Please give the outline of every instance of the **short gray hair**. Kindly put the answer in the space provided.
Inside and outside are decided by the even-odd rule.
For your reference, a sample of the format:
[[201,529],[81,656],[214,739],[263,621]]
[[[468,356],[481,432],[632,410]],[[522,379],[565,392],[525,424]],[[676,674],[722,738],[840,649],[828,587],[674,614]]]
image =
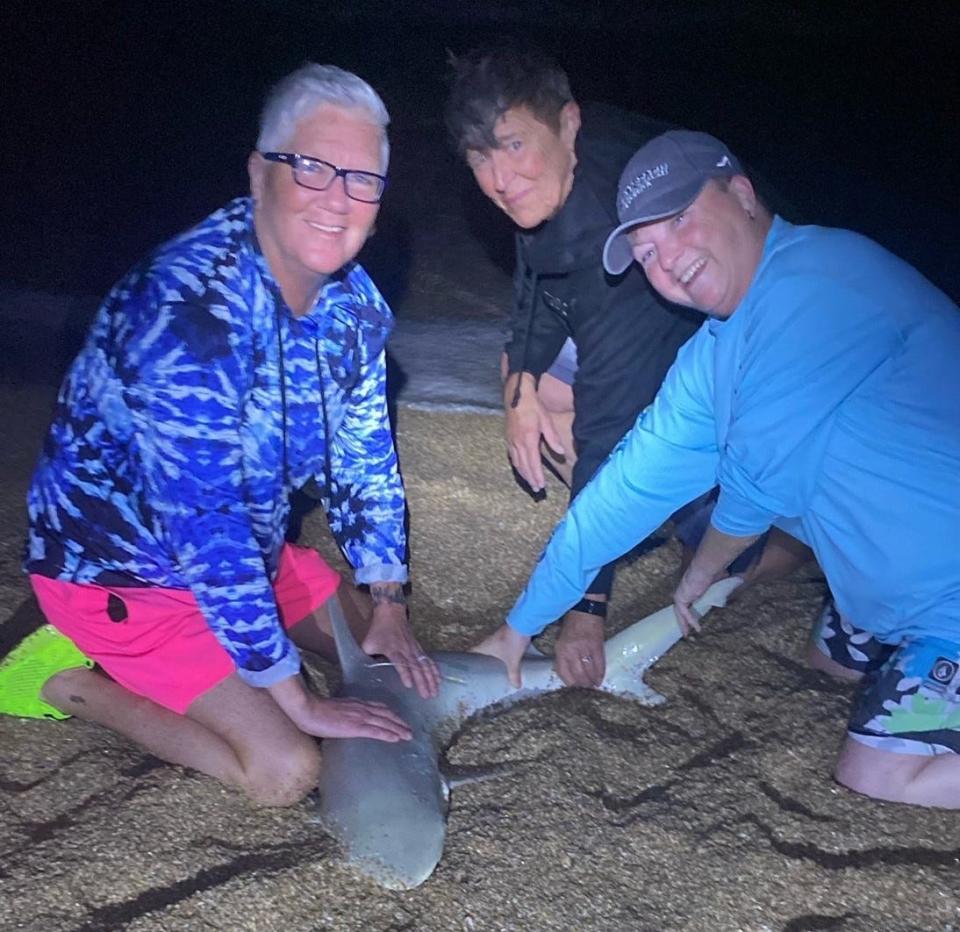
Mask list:
[[274,151],[286,145],[294,137],[297,123],[322,105],[327,104],[350,110],[362,110],[381,133],[381,168],[385,173],[389,159],[389,144],[386,129],[390,121],[388,112],[381,98],[368,83],[356,75],[336,66],[307,63],[278,82],[269,92],[260,118],[260,129],[256,147],[259,152]]

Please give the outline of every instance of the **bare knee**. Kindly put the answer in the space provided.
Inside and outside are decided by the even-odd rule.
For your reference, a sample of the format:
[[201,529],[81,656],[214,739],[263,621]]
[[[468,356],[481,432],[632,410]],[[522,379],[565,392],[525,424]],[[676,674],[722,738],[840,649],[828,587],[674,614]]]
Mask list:
[[848,737],[841,750],[834,772],[836,781],[853,791],[874,799],[918,805],[960,809],[960,759],[954,754],[933,756],[886,751],[864,745]]
[[873,798],[884,798],[890,790],[888,775],[880,768],[871,774],[869,763],[876,763],[869,759],[875,756],[876,751],[872,756],[867,749],[847,738],[835,764],[833,776],[838,783],[856,793]]
[[301,739],[283,753],[256,760],[243,769],[243,788],[249,799],[257,805],[272,807],[289,807],[299,802],[316,787],[319,781],[321,758],[319,744],[309,736],[303,734]]
[[77,667],[60,671],[49,678],[41,688],[41,698],[55,708],[67,713],[75,713],[77,704],[84,702],[83,693],[100,679],[103,675],[85,667]]

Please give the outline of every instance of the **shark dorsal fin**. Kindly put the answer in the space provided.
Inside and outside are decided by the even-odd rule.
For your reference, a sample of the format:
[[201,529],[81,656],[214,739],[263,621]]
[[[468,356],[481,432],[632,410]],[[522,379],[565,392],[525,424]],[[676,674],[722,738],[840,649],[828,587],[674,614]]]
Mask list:
[[372,661],[360,648],[347,622],[338,598],[335,594],[327,603],[331,621],[333,635],[339,660],[345,680],[352,680],[357,673],[368,666]]

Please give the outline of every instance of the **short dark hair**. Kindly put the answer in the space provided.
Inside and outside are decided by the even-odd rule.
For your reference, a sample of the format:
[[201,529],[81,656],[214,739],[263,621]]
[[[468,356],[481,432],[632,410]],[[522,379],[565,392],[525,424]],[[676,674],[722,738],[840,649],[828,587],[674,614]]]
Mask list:
[[454,146],[462,154],[471,149],[487,150],[498,147],[493,129],[497,121],[508,109],[525,105],[536,118],[555,131],[560,130],[560,115],[564,106],[573,100],[567,75],[554,59],[539,48],[503,41],[495,46],[479,47],[459,56],[450,55],[452,71],[445,113],[446,125]]

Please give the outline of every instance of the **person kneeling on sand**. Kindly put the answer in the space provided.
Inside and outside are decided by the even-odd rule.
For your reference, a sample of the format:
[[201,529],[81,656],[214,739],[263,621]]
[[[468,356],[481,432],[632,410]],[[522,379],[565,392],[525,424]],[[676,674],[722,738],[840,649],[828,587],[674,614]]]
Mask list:
[[[601,263],[605,237],[616,220],[614,202],[619,175],[634,151],[669,127],[659,122],[612,106],[574,100],[566,73],[548,54],[532,46],[502,42],[459,55],[453,63],[445,120],[453,143],[468,165],[481,191],[514,223],[516,252],[510,338],[503,354],[505,431],[510,462],[535,494],[545,488],[544,461],[564,480],[574,498],[654,396],[681,345],[696,332],[695,314],[660,300],[637,269],[618,276],[604,275]],[[556,644],[556,670],[569,686],[597,686],[603,679],[604,621],[615,574],[613,563],[600,569],[583,598],[566,610]],[[691,508],[689,518],[677,531],[684,543],[695,546],[698,509]]]
[[614,275],[635,260],[658,293],[709,315],[695,337],[682,349],[655,400],[571,506],[507,620],[477,649],[503,658],[515,682],[528,640],[578,599],[598,568],[632,547],[679,507],[716,483],[721,491],[710,524],[673,597],[683,632],[698,627],[690,606],[740,553],[772,526],[811,546],[836,600],[836,612],[825,612],[808,651],[815,667],[862,682],[835,770],[837,781],[867,796],[924,805],[960,808],[960,565],[954,540],[960,524],[960,313],[954,303],[912,268],[869,240],[849,231],[791,224],[767,211],[727,146],[705,134],[673,130],[637,151],[621,175],[617,204],[620,223],[607,238],[603,264]]
[[[68,373],[28,497],[30,524],[25,566],[42,610],[51,624],[77,646],[36,685],[55,714],[66,712],[117,730],[164,759],[194,768],[240,788],[259,804],[291,805],[316,786],[320,757],[315,736],[362,736],[391,742],[410,738],[407,724],[382,704],[316,697],[305,687],[297,646],[330,647],[328,602],[336,597],[340,577],[315,552],[284,543],[291,491],[315,477],[322,490],[330,525],[360,584],[369,584],[373,610],[351,591],[341,600],[348,617],[366,630],[363,650],[388,657],[405,683],[427,698],[436,694],[440,675],[411,632],[402,587],[406,580],[405,499],[387,414],[384,345],[392,324],[391,311],[355,257],[373,229],[386,181],[388,116],[380,98],[361,78],[335,67],[308,64],[275,87],[264,108],[257,147],[248,160],[252,197],[237,199],[153,253],[113,289],[100,308],[87,342]],[[8,682],[38,665],[26,641],[1,671]],[[35,646],[49,658],[58,635],[45,627]],[[84,656],[104,671],[84,667]]]

